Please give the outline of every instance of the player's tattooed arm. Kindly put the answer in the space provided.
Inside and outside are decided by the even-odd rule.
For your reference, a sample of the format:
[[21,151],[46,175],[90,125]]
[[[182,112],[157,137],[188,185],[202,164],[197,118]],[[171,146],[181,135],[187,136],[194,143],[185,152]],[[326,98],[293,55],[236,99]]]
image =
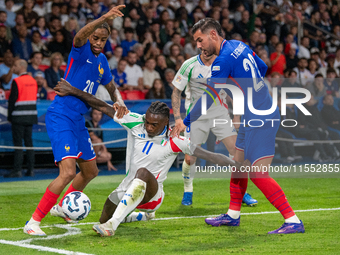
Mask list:
[[63,79],[62,78],[54,88],[55,91],[57,95],[61,96],[65,96],[70,95],[77,97],[83,101],[89,104],[91,107],[100,111],[112,118],[114,117],[116,111],[115,108],[103,101],[97,98],[91,94],[87,93],[72,86],[70,83]]
[[181,100],[181,96],[182,90],[181,92],[178,88],[174,87],[171,98],[173,112],[175,120],[181,119],[180,112]]
[[121,118],[126,114],[128,113],[128,110],[122,98],[119,90],[117,89],[113,79],[112,80],[112,81],[106,85],[105,86],[110,95],[112,101],[116,102],[115,103],[113,106],[117,112],[117,118]]
[[122,17],[123,15],[120,10],[126,7],[125,6],[125,5],[114,6],[110,11],[103,15],[99,18],[89,23],[81,29],[77,33],[74,38],[73,42],[75,47],[80,47],[86,44],[88,38],[101,24],[117,17]]

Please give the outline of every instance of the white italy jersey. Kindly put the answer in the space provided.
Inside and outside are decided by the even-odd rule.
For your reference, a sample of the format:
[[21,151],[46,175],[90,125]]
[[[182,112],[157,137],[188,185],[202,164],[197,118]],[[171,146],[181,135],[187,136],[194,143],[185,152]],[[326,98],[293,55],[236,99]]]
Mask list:
[[[114,121],[118,123],[127,130],[128,134],[127,140],[126,165],[127,176],[124,180],[125,184],[123,185],[128,185],[133,180],[138,169],[144,167],[154,175],[161,187],[163,182],[167,178],[167,174],[178,154],[180,152],[191,155],[190,146],[190,140],[183,137],[177,138],[166,138],[166,126],[162,133],[155,137],[149,137],[144,127],[144,115],[130,112],[121,119],[114,117]],[[195,146],[191,146],[191,149],[194,150]]]
[[[207,78],[211,78],[211,66],[207,66],[201,61],[200,54],[185,61],[182,65],[180,69],[177,73],[172,83],[176,88],[182,91],[186,88],[185,92],[186,96],[185,105],[185,109],[189,112],[196,102],[203,94],[207,88],[206,84]],[[214,104],[209,108],[208,112],[209,118],[213,117],[211,113],[216,113],[217,115],[221,114],[220,108],[221,106],[219,99],[216,99],[216,104]],[[226,100],[227,94],[223,89],[219,91],[219,96],[222,102],[223,106],[227,108],[226,104]],[[218,95],[213,95],[215,99]],[[219,110],[215,109],[216,106]]]

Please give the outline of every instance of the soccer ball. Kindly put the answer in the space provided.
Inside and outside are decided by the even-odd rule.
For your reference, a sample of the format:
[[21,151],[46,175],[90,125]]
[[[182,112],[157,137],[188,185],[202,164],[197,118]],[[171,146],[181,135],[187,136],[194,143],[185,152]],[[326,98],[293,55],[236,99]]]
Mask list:
[[91,207],[91,204],[90,200],[87,195],[79,191],[75,191],[66,195],[62,203],[62,209],[66,216],[73,220],[79,221],[85,219],[88,215],[90,211]]

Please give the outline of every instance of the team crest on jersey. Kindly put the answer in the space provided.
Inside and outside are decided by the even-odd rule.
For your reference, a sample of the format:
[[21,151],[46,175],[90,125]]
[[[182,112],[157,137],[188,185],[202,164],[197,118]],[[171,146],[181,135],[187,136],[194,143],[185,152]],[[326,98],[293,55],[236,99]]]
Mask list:
[[66,153],[67,152],[68,153],[70,149],[70,147],[67,143],[65,146]]
[[161,142],[161,146],[163,147],[166,146],[167,142],[168,144],[169,139],[163,138]]
[[100,75],[103,75],[104,73],[104,68],[101,67],[101,63],[100,62],[98,68]]
[[179,76],[176,78],[176,82],[179,83],[181,82],[181,76]]
[[212,71],[220,71],[220,66],[213,66]]

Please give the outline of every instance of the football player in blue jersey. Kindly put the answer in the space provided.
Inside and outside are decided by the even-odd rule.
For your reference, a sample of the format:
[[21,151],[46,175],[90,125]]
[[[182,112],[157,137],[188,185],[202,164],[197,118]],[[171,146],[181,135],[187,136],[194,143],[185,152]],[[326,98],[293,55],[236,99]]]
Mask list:
[[[88,110],[90,106],[76,97],[70,95],[63,97],[57,95],[47,111],[45,120],[48,134],[51,141],[55,162],[59,168],[59,176],[49,184],[41,200],[31,218],[26,224],[24,228],[24,233],[41,236],[46,235],[39,227],[41,221],[47,214],[50,210],[52,216],[58,216],[63,218],[68,222],[72,222],[63,212],[61,208],[62,198],[59,204],[55,205],[59,196],[65,187],[73,180],[65,195],[73,191],[82,191],[86,186],[98,173],[98,169],[96,163],[96,158],[89,134],[85,125],[85,120],[83,116]],[[75,87],[87,93],[94,95],[96,92],[99,84],[103,84],[107,89],[113,101],[116,102],[114,106],[118,112],[119,119],[125,115],[126,108],[118,90],[116,88],[109,67],[107,59],[101,52],[110,34],[110,28],[106,21],[123,16],[120,10],[126,6],[120,5],[113,8],[104,15],[83,27],[74,37],[72,48],[69,57],[64,79],[68,81]],[[81,171],[76,175],[76,163],[77,163]]]
[[[213,63],[211,69],[212,77],[207,83],[206,94],[218,94],[222,83],[229,86],[224,88],[232,98],[236,89],[240,93],[233,98],[234,106],[236,101],[244,100],[244,115],[237,138],[236,145],[235,161],[243,162],[245,158],[251,162],[252,166],[249,176],[252,181],[262,192],[273,206],[280,211],[285,220],[284,224],[278,229],[267,233],[274,234],[304,233],[304,225],[295,214],[279,184],[268,175],[268,170],[275,152],[275,138],[279,125],[280,115],[276,105],[272,107],[273,103],[263,79],[268,67],[247,45],[240,41],[223,39],[222,29],[218,22],[210,18],[206,18],[196,23],[192,30],[193,37],[202,53],[206,56],[214,54],[218,56]],[[230,205],[227,213],[214,218],[207,218],[205,223],[215,226],[225,225],[230,226],[240,226],[240,212],[242,200],[247,188],[248,180],[248,172],[239,172],[232,173],[230,185]],[[172,136],[177,135],[202,115],[201,110],[202,98],[206,98],[206,105],[207,109],[212,105],[214,98],[207,96],[202,96],[181,124],[176,126],[172,132]],[[254,119],[262,123],[261,127],[255,127],[249,123]],[[265,115],[260,115],[259,110],[269,112]],[[252,105],[248,104],[248,97],[253,101]]]

